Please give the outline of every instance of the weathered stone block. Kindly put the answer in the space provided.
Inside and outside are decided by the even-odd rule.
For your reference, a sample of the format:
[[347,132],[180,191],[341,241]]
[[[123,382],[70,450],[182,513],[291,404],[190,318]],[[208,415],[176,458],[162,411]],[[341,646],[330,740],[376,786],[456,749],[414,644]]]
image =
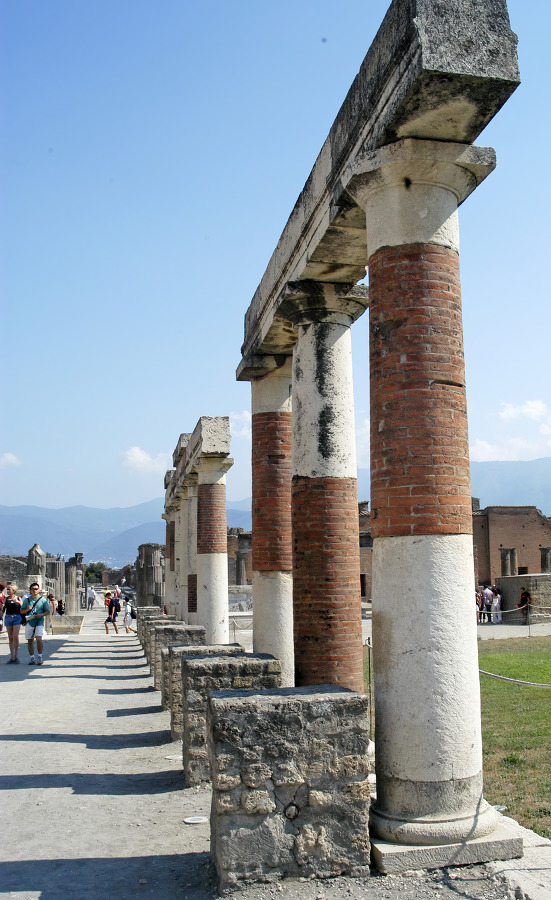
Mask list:
[[260,880],[269,882],[286,876],[327,877],[342,874],[355,875],[369,872],[370,850],[368,831],[369,804],[368,759],[369,729],[366,696],[330,685],[262,691],[212,692],[208,708],[208,746],[213,778],[213,794],[211,816],[211,850],[222,888]]
[[191,785],[209,781],[211,777],[208,756],[197,755],[197,745],[205,746],[207,735],[207,708],[210,691],[233,690],[236,683],[241,683],[245,677],[254,691],[271,690],[280,686],[281,680],[281,669],[279,661],[267,654],[246,655],[232,654],[205,656],[194,658],[182,657],[183,713],[183,765],[186,784]]
[[[165,701],[165,692],[168,696],[167,702],[171,712],[171,735],[173,740],[183,740],[183,700],[182,677],[182,658],[220,654],[228,655],[233,654],[244,654],[244,649],[238,644],[227,645],[223,644],[189,646],[185,644],[178,644],[168,646],[168,682],[168,687],[163,681],[163,708]],[[201,718],[205,719],[206,712]]]
[[150,662],[151,670],[154,680],[154,686],[157,690],[161,690],[162,684],[162,668],[161,649],[172,644],[204,645],[206,641],[205,628],[201,626],[193,626],[180,623],[168,623],[170,624],[154,625],[151,629]]
[[146,618],[153,616],[160,616],[162,613],[160,607],[150,606],[145,607],[136,607],[136,612],[137,616],[136,621],[136,626],[138,638],[143,646],[143,630]]

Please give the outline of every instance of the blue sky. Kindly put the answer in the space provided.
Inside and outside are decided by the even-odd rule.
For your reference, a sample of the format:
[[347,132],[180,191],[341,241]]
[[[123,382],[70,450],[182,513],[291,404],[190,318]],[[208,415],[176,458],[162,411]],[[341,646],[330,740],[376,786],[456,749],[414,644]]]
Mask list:
[[[1,274],[3,358],[0,502],[6,505],[127,507],[163,494],[162,479],[181,431],[192,431],[200,415],[231,415],[234,467],[228,474],[228,498],[250,496],[250,386],[234,381],[243,337],[243,316],[301,188],[389,4],[378,0],[277,0],[204,0],[200,3],[165,0],[0,0],[1,61]],[[471,452],[473,460],[551,457],[550,343],[548,258],[551,187],[546,171],[549,155],[548,36],[551,31],[551,3],[509,0],[510,23],[518,35],[522,84],[477,142],[497,150],[498,167],[460,209],[461,257]],[[368,315],[352,327],[359,466],[368,466]]]

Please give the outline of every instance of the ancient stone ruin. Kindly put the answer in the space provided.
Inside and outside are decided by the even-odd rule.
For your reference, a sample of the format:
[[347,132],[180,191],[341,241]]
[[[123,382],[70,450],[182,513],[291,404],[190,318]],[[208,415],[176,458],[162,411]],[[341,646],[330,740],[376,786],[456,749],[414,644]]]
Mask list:
[[[187,783],[213,777],[212,852],[223,885],[295,874],[357,873],[373,859],[384,873],[521,856],[522,840],[511,837],[482,795],[482,758],[476,629],[473,612],[474,570],[459,267],[458,207],[495,168],[495,151],[472,143],[519,84],[515,36],[510,28],[505,0],[394,0],[330,131],[248,309],[238,379],[251,381],[252,419],[254,654],[217,652],[228,640],[227,533],[225,515],[225,474],[231,466],[228,419],[202,417],[192,434],[182,434],[165,480],[167,536],[166,607],[177,620],[205,628],[205,654],[187,638],[152,612],[141,626],[159,685],[180,707]],[[372,600],[376,707],[376,798],[370,806],[360,598],[360,567],[350,327],[370,306]],[[172,683],[180,665],[183,687]],[[156,655],[155,640],[169,644]],[[279,688],[262,675],[281,678]]]

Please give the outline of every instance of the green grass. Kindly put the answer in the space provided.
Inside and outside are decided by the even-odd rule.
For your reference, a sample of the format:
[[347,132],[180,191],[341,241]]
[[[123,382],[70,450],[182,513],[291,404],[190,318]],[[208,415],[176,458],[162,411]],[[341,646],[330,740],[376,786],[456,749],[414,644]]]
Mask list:
[[[482,722],[485,797],[490,803],[507,806],[507,814],[544,837],[551,838],[551,688],[539,688],[501,681],[481,674]],[[483,670],[508,677],[533,682],[551,684],[551,637],[496,640],[479,642],[479,666]]]
[[[481,674],[482,729],[484,772],[484,795],[489,803],[507,807],[506,813],[528,828],[551,840],[551,688],[540,688],[498,680]],[[483,670],[511,678],[544,684],[551,684],[551,637],[479,641],[479,667]],[[367,650],[364,655],[364,673],[367,693],[368,689]],[[374,726],[372,721],[370,725],[372,735]]]

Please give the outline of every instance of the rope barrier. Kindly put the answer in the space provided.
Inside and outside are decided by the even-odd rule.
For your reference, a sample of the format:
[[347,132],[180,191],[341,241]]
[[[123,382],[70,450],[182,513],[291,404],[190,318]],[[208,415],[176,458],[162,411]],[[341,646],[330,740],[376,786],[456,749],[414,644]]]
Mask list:
[[534,683],[520,680],[498,675],[479,669],[479,673],[498,679],[517,684],[547,688],[551,688],[551,684],[539,683]]

